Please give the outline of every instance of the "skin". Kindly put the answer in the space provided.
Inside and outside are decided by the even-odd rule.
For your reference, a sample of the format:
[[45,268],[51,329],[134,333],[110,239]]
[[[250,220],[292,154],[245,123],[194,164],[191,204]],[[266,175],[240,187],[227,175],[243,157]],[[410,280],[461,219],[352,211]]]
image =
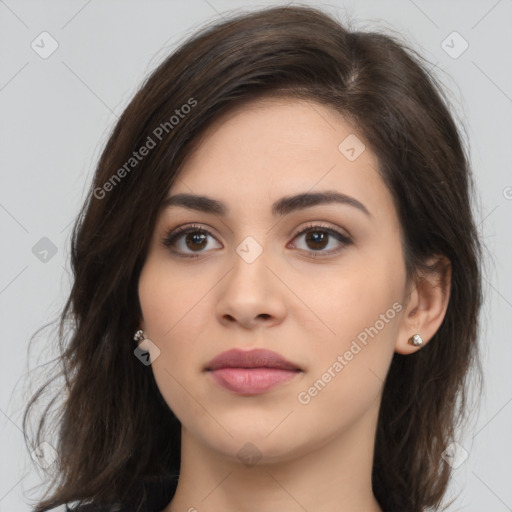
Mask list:
[[[161,211],[139,282],[139,297],[142,310],[140,325],[151,342],[143,341],[143,348],[150,350],[154,375],[164,399],[182,423],[182,463],[176,495],[163,512],[317,511],[322,512],[382,511],[372,493],[371,474],[375,432],[384,380],[394,353],[410,354],[422,348],[406,343],[412,334],[421,334],[426,344],[439,328],[446,310],[449,290],[436,275],[408,284],[403,260],[400,222],[390,193],[377,172],[378,160],[368,147],[352,162],[337,147],[349,135],[359,133],[333,110],[316,103],[286,98],[265,98],[228,113],[210,126],[194,154],[187,160],[169,194],[186,193],[206,195],[226,203],[230,213],[225,217],[174,206]],[[303,369],[291,380],[257,396],[240,396],[219,386],[202,369],[215,355],[235,347],[244,349],[263,348],[274,350]],[[271,216],[271,205],[283,196],[330,190],[345,193],[364,204],[371,216],[347,204],[323,204],[290,213],[281,218]],[[383,317],[389,321],[357,353],[306,405],[298,400],[299,393],[306,391],[348,350],[359,334]],[[211,232],[205,245],[184,234],[175,244],[176,251],[200,255],[196,258],[182,258],[162,243],[169,231],[192,222]],[[330,234],[327,241],[316,245],[304,235],[294,236],[311,223],[324,225],[352,239],[346,246]],[[235,251],[248,235],[259,243],[263,252],[250,264]],[[247,465],[236,453],[249,442],[260,459]],[[402,309],[390,319],[393,303]],[[325,233],[325,228],[312,228],[313,233]]]

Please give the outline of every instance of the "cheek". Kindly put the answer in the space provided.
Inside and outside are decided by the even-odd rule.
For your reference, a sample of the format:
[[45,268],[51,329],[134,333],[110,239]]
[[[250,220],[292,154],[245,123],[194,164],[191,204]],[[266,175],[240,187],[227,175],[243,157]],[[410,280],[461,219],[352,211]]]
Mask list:
[[206,279],[198,279],[188,272],[182,272],[169,268],[165,261],[160,261],[156,259],[147,262],[141,273],[139,281],[139,296],[146,334],[158,341],[167,343],[168,339],[175,338],[175,334],[181,330],[186,330],[188,339],[195,338],[199,333],[205,320],[204,315],[205,296],[213,285]]
[[213,316],[212,305],[207,296],[213,285],[206,279],[200,279],[188,273],[171,270],[166,262],[155,257],[148,260],[140,275],[138,292],[143,318],[143,324],[146,335],[159,349],[158,357],[152,361],[152,369],[159,388],[167,403],[175,412],[180,409],[179,403],[187,399],[183,389],[194,389],[193,377],[198,373],[205,362],[205,356],[196,340],[206,332]]
[[333,432],[339,429],[345,429],[370,409],[375,412],[394,351],[402,305],[395,299],[401,295],[394,292],[385,279],[372,281],[362,280],[356,276],[342,281],[337,289],[331,287],[328,302],[324,299],[311,305],[323,312],[322,319],[330,328],[322,330],[323,335],[309,336],[312,357],[310,361],[309,371],[296,396],[299,407],[313,430],[319,425]]
[[152,371],[157,385],[167,405],[182,422],[182,418],[176,413],[184,407],[180,403],[183,391],[179,384],[182,380],[181,376],[177,374],[175,362],[179,361],[183,365],[187,365],[187,352],[180,351],[179,344],[173,342],[180,326],[179,320],[185,314],[183,310],[183,302],[176,300],[178,284],[174,278],[171,282],[157,265],[148,260],[141,273],[139,281],[139,298],[143,319],[143,328],[147,336],[157,348],[150,347],[153,351],[151,358],[151,367],[147,371]]
[[[405,278],[401,261],[381,254],[378,258],[373,256],[335,272],[330,272],[330,279],[322,279],[326,283],[321,294],[312,287],[308,289],[308,304],[313,311],[317,312],[322,324],[318,323],[315,337],[309,336],[314,351],[309,374],[302,388],[305,393],[299,403],[315,402],[319,414],[327,414],[329,401],[342,406],[345,412],[363,410],[379,395],[393,356],[403,306],[400,302]],[[335,416],[339,412],[331,411]]]
[[317,323],[318,333],[324,340],[326,347],[345,342],[357,337],[361,333],[375,325],[378,331],[390,331],[392,324],[396,323],[397,312],[402,308],[398,303],[403,294],[403,276],[399,265],[374,260],[361,261],[356,265],[348,265],[335,270],[329,269],[317,272],[314,279],[302,281],[299,287],[304,306],[308,311],[303,317]]

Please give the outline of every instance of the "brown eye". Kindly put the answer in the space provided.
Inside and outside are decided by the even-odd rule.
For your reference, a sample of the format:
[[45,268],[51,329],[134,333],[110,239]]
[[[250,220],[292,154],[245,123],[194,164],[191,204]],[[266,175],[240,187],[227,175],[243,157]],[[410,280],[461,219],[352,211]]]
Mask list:
[[[320,225],[310,225],[295,236],[294,241],[304,235],[305,247],[297,247],[294,243],[294,246],[302,251],[310,253],[313,257],[328,256],[339,253],[346,246],[352,243],[351,239],[345,235],[332,228]],[[199,257],[200,253],[205,253],[209,245],[209,238],[216,241],[212,234],[207,230],[197,225],[188,225],[179,227],[166,236],[161,242],[176,255],[186,257]],[[324,250],[331,245],[335,245],[329,250]],[[220,244],[215,248],[221,248]]]
[[185,243],[188,248],[192,250],[199,250],[204,248],[208,244],[206,243],[207,235],[202,232],[190,232],[185,235]]
[[203,252],[208,245],[208,236],[215,240],[212,234],[208,231],[199,226],[189,226],[181,226],[172,232],[163,240],[163,244],[177,254],[186,257],[195,257],[195,252],[198,255]]
[[[314,257],[326,255],[327,256],[338,253],[346,246],[352,243],[350,238],[331,228],[320,225],[310,225],[296,235],[295,234],[294,240],[299,238],[305,235],[305,247],[297,247],[300,249],[312,253],[319,253],[317,254],[313,254]],[[330,250],[323,250],[330,245],[334,244],[334,248]]]
[[317,250],[325,248],[326,245],[329,240],[329,236],[326,232],[318,231],[311,231],[306,234],[306,242],[310,248]]

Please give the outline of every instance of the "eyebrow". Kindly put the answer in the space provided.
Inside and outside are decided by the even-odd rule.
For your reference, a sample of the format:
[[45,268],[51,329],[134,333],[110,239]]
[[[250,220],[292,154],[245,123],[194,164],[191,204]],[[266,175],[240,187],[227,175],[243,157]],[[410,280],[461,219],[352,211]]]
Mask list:
[[[287,215],[292,212],[323,204],[329,204],[336,203],[351,206],[359,210],[369,217],[373,217],[366,207],[358,200],[345,194],[333,191],[324,191],[326,192],[308,193],[303,193],[296,195],[284,197],[273,203],[271,211],[274,217]],[[163,203],[163,207],[180,206],[189,209],[222,216],[229,215],[229,209],[225,203],[207,196],[181,193],[166,198]]]

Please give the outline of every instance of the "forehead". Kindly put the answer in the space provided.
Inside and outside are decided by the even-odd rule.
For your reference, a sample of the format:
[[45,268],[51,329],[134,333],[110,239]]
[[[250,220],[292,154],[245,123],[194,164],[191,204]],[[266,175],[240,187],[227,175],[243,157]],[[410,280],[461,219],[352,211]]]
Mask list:
[[256,156],[258,166],[265,160],[272,161],[275,168],[276,162],[312,160],[321,152],[337,156],[340,139],[344,134],[355,134],[356,130],[342,118],[340,114],[331,108],[313,101],[286,97],[271,97],[253,100],[231,109],[214,120],[201,137],[193,154],[189,157],[190,161],[203,158],[230,159],[245,158],[249,155]]
[[391,197],[378,172],[378,160],[355,128],[331,108],[315,102],[291,98],[264,98],[253,101],[231,110],[214,121],[200,138],[193,153],[185,160],[171,193],[192,193],[225,198],[227,202],[253,202],[267,203],[286,195],[329,189],[344,193],[373,204],[379,209],[390,207]]

